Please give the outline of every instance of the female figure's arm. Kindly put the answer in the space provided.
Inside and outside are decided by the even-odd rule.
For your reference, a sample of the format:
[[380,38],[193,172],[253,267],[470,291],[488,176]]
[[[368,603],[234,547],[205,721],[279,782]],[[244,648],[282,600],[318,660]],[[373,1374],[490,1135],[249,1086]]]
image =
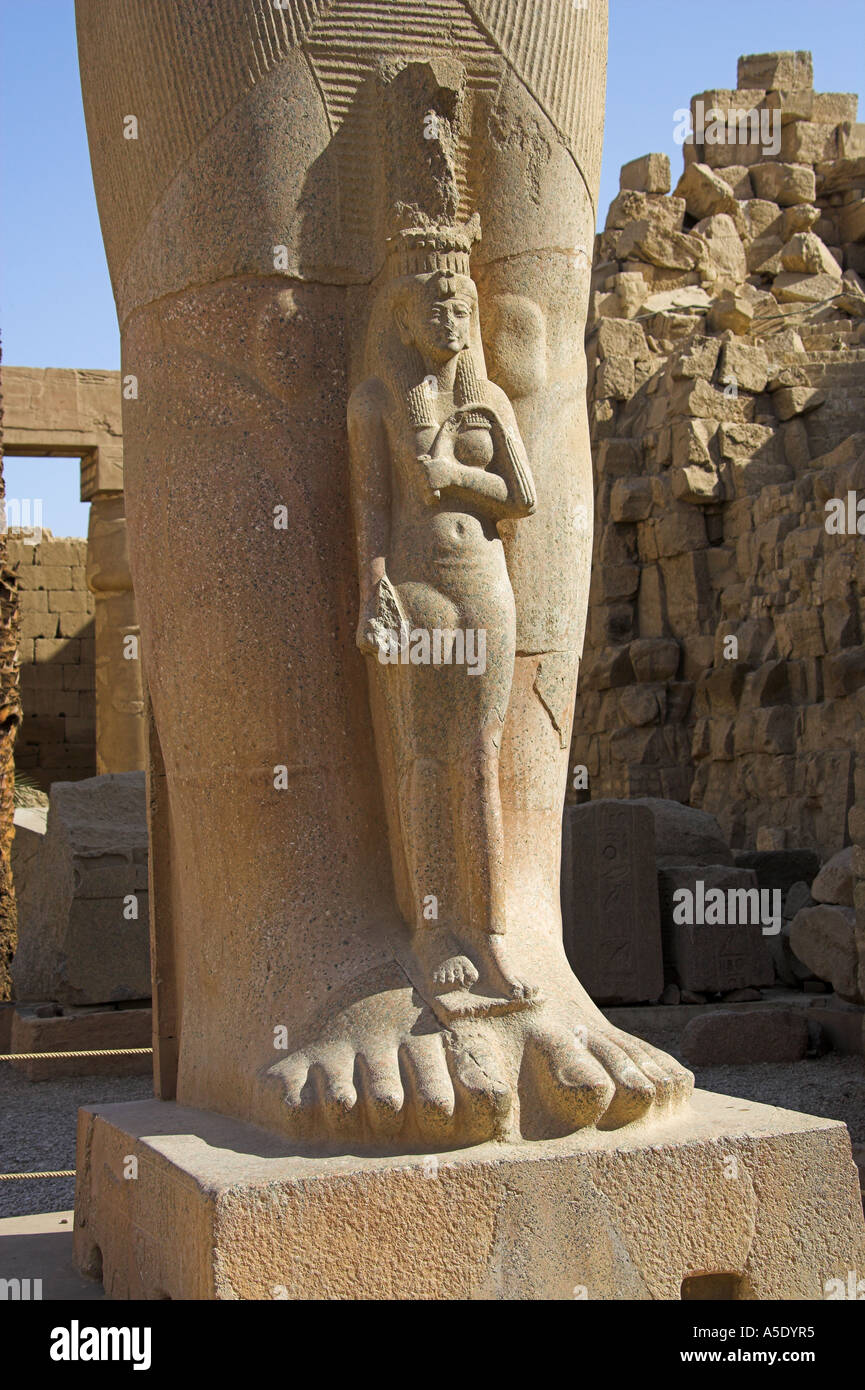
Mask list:
[[536,495],[531,470],[510,403],[502,392],[496,409],[486,406],[463,407],[460,413],[481,412],[490,420],[494,451],[493,459],[488,469],[463,465],[451,458],[436,458],[434,448],[432,456],[425,456],[419,461],[425,467],[427,480],[436,501],[445,493],[448,500],[464,501],[490,513],[497,519],[515,519],[531,515],[536,507]]

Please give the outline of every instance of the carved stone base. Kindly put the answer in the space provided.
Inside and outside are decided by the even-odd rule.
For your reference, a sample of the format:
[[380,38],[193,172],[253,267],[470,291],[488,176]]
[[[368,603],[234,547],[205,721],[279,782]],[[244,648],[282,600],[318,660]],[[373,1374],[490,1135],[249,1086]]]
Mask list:
[[563,1139],[514,1146],[490,1145],[450,1153],[406,1158],[301,1157],[268,1133],[221,1116],[154,1100],[80,1110],[75,1230],[76,1259],[83,1272],[103,1279],[109,1297],[137,1299],[510,1299],[677,1300],[681,1298],[822,1299],[827,1281],[865,1272],[865,1228],[847,1129],[841,1124],[698,1090],[691,1109],[647,1130],[585,1131]]

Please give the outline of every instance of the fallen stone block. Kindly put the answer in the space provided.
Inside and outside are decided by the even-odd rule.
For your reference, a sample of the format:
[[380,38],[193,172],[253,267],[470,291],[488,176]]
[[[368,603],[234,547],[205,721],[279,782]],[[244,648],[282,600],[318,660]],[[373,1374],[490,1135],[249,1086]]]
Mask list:
[[33,872],[39,862],[47,825],[48,807],[20,807],[15,809],[13,819],[15,828],[11,854],[11,864],[19,923],[32,910],[31,901],[38,892],[38,875]]
[[643,360],[650,356],[644,333],[640,325],[630,320],[624,319],[607,318],[598,326],[597,341],[600,358],[630,358],[634,360]]
[[781,158],[788,162],[802,164],[815,164],[837,158],[839,153],[839,144],[837,124],[821,123],[804,120],[791,122],[782,125],[781,140]]
[[647,221],[660,231],[681,231],[686,210],[685,199],[676,196],[666,197],[629,190],[622,190],[610,204],[605,224],[605,230],[623,230],[634,221],[641,220]]
[[784,212],[776,202],[759,198],[751,198],[744,204],[745,236],[746,241],[771,235],[781,237],[784,229]]
[[713,463],[701,464],[697,463],[674,468],[671,473],[671,482],[673,495],[676,500],[698,506],[704,506],[722,500],[725,492],[723,479],[717,466]]
[[766,91],[809,89],[813,87],[813,64],[811,52],[805,51],[780,51],[771,53],[744,55],[738,59],[737,72],[737,84],[739,88],[761,88]]
[[813,168],[805,164],[791,163],[781,163],[772,161],[753,165],[750,170],[751,179],[758,198],[765,199],[784,207],[813,202],[816,196],[816,181]]
[[596,398],[600,400],[607,399],[628,400],[633,394],[635,387],[634,361],[629,357],[608,357],[598,364],[594,388]]
[[671,185],[670,161],[668,154],[658,153],[651,153],[626,163],[620,169],[620,189],[665,194],[669,193]]
[[[152,1011],[149,1007],[135,1008],[73,1008],[52,1004],[16,1005],[13,1016],[9,1051],[17,1053],[72,1052],[134,1048],[150,1048],[152,1044]],[[32,1082],[87,1075],[112,1076],[149,1075],[154,1061],[149,1052],[130,1055],[34,1059],[8,1064]]]
[[706,249],[706,255],[701,262],[702,274],[716,280],[738,284],[744,281],[748,272],[745,251],[734,221],[727,213],[723,212],[705,218],[697,223],[692,230],[692,235],[703,243]]
[[811,895],[816,903],[853,907],[854,876],[853,867],[853,846],[848,846],[830,858],[820,870],[811,886]]
[[701,286],[693,286],[654,293],[648,296],[643,306],[643,310],[646,314],[663,315],[676,313],[688,317],[689,326],[693,328],[696,316],[700,315],[709,309],[712,301],[709,295]]
[[[775,937],[765,937],[777,978],[791,990],[798,990],[806,980],[814,980],[814,972],[801,962],[790,943],[790,920],[783,920],[782,929]],[[807,902],[811,902],[810,896]]]
[[673,639],[651,638],[633,640],[628,648],[635,679],[639,682],[661,682],[673,679],[677,672],[680,659],[680,645]]
[[727,292],[718,296],[711,305],[707,320],[710,331],[718,333],[729,331],[738,335],[745,335],[750,331],[755,315],[755,305],[744,295]]
[[816,852],[805,849],[782,849],[769,851],[743,851],[735,853],[736,866],[754,870],[760,887],[771,890],[778,889],[787,897],[792,891],[794,885],[802,883],[807,897],[808,887],[818,872],[820,860]]
[[674,380],[702,378],[709,381],[714,373],[721,345],[717,340],[711,338],[690,344],[688,349],[675,357],[671,369],[671,373]]
[[605,690],[630,684],[633,679],[633,674],[626,644],[625,646],[604,648],[581,677],[580,688],[588,690]]
[[766,987],[774,982],[774,969],[762,929],[773,924],[761,920],[765,906],[771,914],[772,900],[769,894],[763,900],[753,872],[724,865],[698,865],[680,864],[660,869],[658,874],[666,977],[674,980],[684,990],[711,994],[751,987]]
[[799,233],[810,232],[820,218],[820,209],[809,204],[801,204],[786,209],[782,215],[780,236],[786,241]]
[[646,686],[633,686],[625,689],[620,693],[619,708],[622,716],[632,728],[641,728],[662,723],[666,709],[666,691]]
[[734,340],[724,344],[721,366],[721,379],[724,384],[735,383],[738,388],[757,393],[764,391],[768,380],[768,358],[765,350],[761,347],[743,344]]
[[841,279],[828,273],[804,273],[783,271],[775,275],[772,285],[772,292],[780,304],[791,303],[816,304],[831,300],[842,291]]
[[666,269],[693,270],[698,264],[702,250],[700,243],[693,238],[683,233],[656,228],[647,220],[639,220],[628,224],[621,233],[617,249],[618,258],[623,261],[632,260],[644,261],[651,265]]
[[633,803],[648,808],[652,813],[654,824],[656,861],[659,868],[669,865],[733,865],[733,855],[725,840],[715,817],[704,811],[661,798],[636,798]]
[[790,942],[795,954],[819,979],[830,983],[839,997],[854,1003],[863,1003],[858,976],[858,956],[856,936],[856,914],[852,908],[838,905],[819,904],[815,907],[801,909],[790,925]]
[[812,274],[824,273],[841,279],[842,269],[819,236],[810,231],[800,231],[792,235],[781,251],[781,261],[785,271]]
[[811,412],[823,404],[826,399],[825,393],[815,388],[804,386],[782,386],[773,392],[773,404],[779,419],[783,421]]
[[148,845],[144,772],[131,772],[52,784],[46,832],[31,871],[34,889],[27,894],[19,920],[18,948],[11,967],[16,997],[19,1002],[54,1000],[64,1004],[83,1005],[149,999],[151,990],[149,948]]
[[629,523],[641,520],[648,516],[652,508],[652,492],[651,481],[648,477],[636,476],[628,478],[619,478],[614,482],[610,498],[610,517],[614,522]]
[[865,242],[865,199],[861,198],[843,206],[839,210],[839,227],[841,238],[843,243],[858,242]]
[[865,1024],[865,1011],[860,1007],[832,1002],[830,997],[824,1005],[822,1001],[809,1009],[807,1016],[811,1023],[816,1022],[828,1049],[846,1055],[860,1056],[863,1048],[863,1024]]
[[675,191],[675,196],[684,198],[688,214],[697,221],[719,213],[733,214],[738,207],[738,202],[733,189],[727,179],[705,164],[697,162],[688,166],[681,177]]
[[809,1031],[805,1013],[772,1008],[749,1011],[718,1010],[690,1020],[682,1033],[682,1050],[687,1061],[694,1066],[798,1061],[808,1053]]
[[845,121],[839,124],[837,133],[838,139],[838,154],[840,160],[857,159],[865,156],[865,123],[861,123]]
[[766,109],[779,111],[783,126],[792,121],[815,122],[834,126],[843,121],[855,121],[858,107],[857,94],[841,93],[818,93],[808,88],[797,90],[776,90],[767,92],[764,103]]
[[749,167],[744,165],[726,165],[723,170],[722,177],[725,183],[729,184],[738,202],[744,202],[754,196],[750,175]]

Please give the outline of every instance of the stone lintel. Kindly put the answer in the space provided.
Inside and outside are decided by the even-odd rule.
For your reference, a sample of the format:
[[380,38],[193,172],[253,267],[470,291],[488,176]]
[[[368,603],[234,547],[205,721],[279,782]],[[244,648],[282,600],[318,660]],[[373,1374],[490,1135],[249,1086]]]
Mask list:
[[123,491],[123,457],[120,372],[99,370],[5,366],[3,376],[4,406],[3,440],[7,456],[34,457],[77,457],[81,459],[81,500],[87,502],[98,492]]

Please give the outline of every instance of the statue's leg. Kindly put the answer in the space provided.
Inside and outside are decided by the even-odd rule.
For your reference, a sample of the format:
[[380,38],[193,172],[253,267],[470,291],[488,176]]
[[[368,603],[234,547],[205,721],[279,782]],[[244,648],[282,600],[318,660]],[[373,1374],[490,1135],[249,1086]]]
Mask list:
[[[170,839],[170,861],[163,865],[177,994],[177,1099],[314,1141],[401,1149],[480,1142],[514,1126],[519,1090],[524,1134],[627,1119],[657,1093],[648,1060],[629,1082],[623,1044],[605,1042],[597,1018],[595,1053],[572,1062],[566,1039],[579,1024],[580,996],[557,939],[558,837],[580,622],[587,594],[589,542],[575,561],[575,505],[591,503],[591,471],[579,368],[588,279],[566,248],[591,245],[592,208],[574,151],[600,124],[603,0],[577,11],[569,0],[545,0],[542,25],[537,0],[454,0],[411,9],[423,32],[331,3],[212,0],[207,6],[77,0],[82,82],[97,197],[123,342],[125,468],[132,573],[165,775],[153,852]],[[392,780],[379,778],[363,660],[354,645],[358,599],[346,438],[347,394],[363,370],[363,346],[387,229],[382,213],[404,177],[411,199],[440,183],[424,133],[426,97],[389,127],[385,112],[388,75],[414,62],[445,84],[463,56],[475,115],[460,144],[460,217],[479,209],[484,233],[476,268],[492,375],[512,398],[538,481],[539,515],[519,523],[507,546],[519,622],[515,678],[500,760],[510,942],[526,975],[559,992],[556,1006],[444,1028],[418,997],[399,955],[403,893],[383,829]],[[560,27],[539,68],[529,53],[549,16]],[[387,159],[377,132],[384,126],[398,137]],[[522,1060],[537,1049],[537,1082]]]
[[470,958],[464,954],[454,933],[456,924],[455,879],[456,857],[454,853],[451,817],[453,774],[447,761],[410,753],[410,762],[400,782],[399,793],[402,840],[411,877],[413,918],[408,929],[411,936],[411,953],[416,956],[420,969],[413,976],[425,998],[432,1002],[438,994],[448,989],[468,989],[478,980],[478,972]]
[[[537,509],[532,516],[501,528],[516,605],[516,656],[499,769],[504,828],[508,952],[520,973],[541,987],[545,1002],[519,1016],[523,1032],[519,1088],[522,1132],[540,1135],[574,1127],[597,1105],[596,1123],[615,1127],[656,1106],[679,1103],[688,1096],[693,1078],[679,1063],[610,1027],[573,975],[563,952],[559,898],[561,815],[565,795],[571,723],[587,611],[594,501],[585,390],[584,336],[594,229],[593,182],[559,137],[547,103],[535,96],[533,84],[508,74],[484,116],[491,139],[483,148],[475,189],[483,236],[471,262],[479,293],[481,327],[489,376],[511,400],[536,483]],[[589,53],[574,51],[560,72],[560,90],[567,91]]]
[[453,802],[454,819],[461,824],[463,842],[478,852],[466,855],[466,875],[470,885],[471,923],[474,930],[486,934],[503,934],[506,930],[506,896],[504,831],[499,780],[500,752],[504,721],[503,715],[496,707],[487,714],[463,765],[457,767],[457,785]]

